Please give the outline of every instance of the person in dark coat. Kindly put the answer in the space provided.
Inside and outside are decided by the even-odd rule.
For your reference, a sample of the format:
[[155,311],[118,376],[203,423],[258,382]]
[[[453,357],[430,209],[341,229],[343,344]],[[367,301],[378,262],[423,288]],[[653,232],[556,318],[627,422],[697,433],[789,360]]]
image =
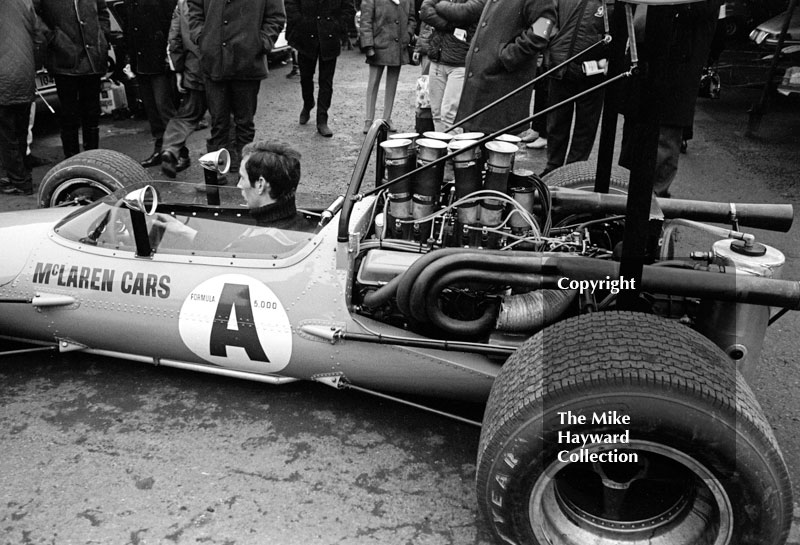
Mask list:
[[37,38],[37,20],[31,0],[4,0],[0,5],[0,161],[7,176],[0,181],[0,191],[7,194],[31,195],[33,191],[31,168],[24,162],[29,114],[35,91],[35,42]]
[[[199,47],[208,107],[211,114],[211,135],[207,142],[207,151],[212,152],[224,147],[230,151],[232,156],[232,169],[238,168],[243,147],[254,140],[255,134],[254,118],[261,81],[268,76],[267,54],[272,48],[285,23],[283,0],[188,0],[189,10],[189,26],[192,39]],[[235,127],[235,139],[231,141],[231,116]],[[225,183],[225,179],[221,177],[220,182]]]
[[464,9],[455,14],[459,17],[444,17],[436,11],[436,5],[442,0],[423,0],[420,10],[420,18],[434,29],[429,39],[428,54],[430,61],[429,89],[433,122],[436,131],[445,132],[454,124],[459,105],[461,93],[464,81],[465,63],[471,40],[485,4],[485,0],[452,0],[451,3],[462,5]]
[[[689,4],[659,6],[637,5],[634,21],[636,28],[637,42],[641,42],[639,49],[639,60],[648,64],[653,75],[653,102],[659,104],[658,116],[653,120],[654,112],[644,111],[639,99],[642,95],[640,78],[633,78],[628,82],[629,88],[624,94],[626,98],[622,109],[625,119],[619,164],[630,169],[634,161],[635,143],[643,138],[638,131],[643,129],[643,122],[649,121],[659,124],[659,138],[653,182],[653,192],[660,197],[670,197],[669,188],[676,175],[684,129],[692,126],[698,92],[700,75],[707,60],[714,33],[721,0],[706,0]],[[652,44],[644,38],[645,22],[647,31],[659,36],[671,36],[669,43]]]
[[[160,164],[164,133],[168,122],[176,115],[177,93],[174,79],[167,60],[167,42],[176,0],[125,0],[126,13],[124,33],[127,39],[129,60],[132,71],[136,76],[140,96],[147,116],[154,145],[152,154],[141,162],[143,167],[150,167]],[[185,154],[188,158],[188,149]]]
[[[556,18],[556,0],[493,0],[487,2],[480,19],[466,59],[465,80],[458,111],[456,123],[533,79],[536,73],[539,54],[547,45],[554,30]],[[531,91],[518,93],[500,105],[474,118],[462,126],[465,131],[495,132],[528,116],[531,95]],[[446,17],[457,5],[452,2],[442,1],[437,4],[436,10]]]
[[175,74],[177,91],[183,95],[176,113],[167,124],[164,134],[161,158],[161,169],[167,176],[174,178],[177,173],[189,167],[190,161],[185,143],[204,116],[207,109],[202,73],[200,69],[200,58],[198,48],[190,39],[188,23],[188,12],[186,0],[178,0],[172,19],[168,39],[168,59],[170,67]]
[[[542,176],[565,164],[587,160],[593,147],[605,95],[604,90],[600,89],[579,98],[562,107],[547,113],[547,163]],[[547,51],[548,65],[554,67],[600,41],[604,35],[605,2],[599,0],[559,0],[557,9],[559,32],[551,41]],[[551,104],[556,104],[571,98],[603,82],[604,72],[598,68],[597,74],[583,71],[583,63],[587,61],[600,61],[607,53],[601,45],[549,77],[547,97]]]
[[99,148],[99,130],[101,77],[107,73],[110,30],[110,16],[105,0],[34,0],[34,6],[43,24],[47,47],[45,65],[49,73],[53,75],[61,108],[61,137],[64,156],[68,158],[80,152],[79,131],[82,132],[84,150]]
[[325,137],[334,135],[328,125],[328,110],[331,103],[333,91],[333,82],[337,59],[341,51],[342,36],[346,36],[348,20],[354,16],[352,0],[285,0],[287,41],[297,51],[303,103],[299,118],[300,124],[306,124],[310,118],[310,111],[315,107],[314,92],[314,73],[318,63],[319,69],[316,123],[319,134]]
[[416,25],[413,0],[362,0],[359,37],[362,52],[366,54],[366,61],[369,66],[364,134],[368,130],[374,120],[378,90],[385,67],[387,74],[384,101],[384,112],[383,117],[390,126],[390,132],[395,130],[391,119],[398,80],[401,66],[410,63],[408,47],[412,41]]

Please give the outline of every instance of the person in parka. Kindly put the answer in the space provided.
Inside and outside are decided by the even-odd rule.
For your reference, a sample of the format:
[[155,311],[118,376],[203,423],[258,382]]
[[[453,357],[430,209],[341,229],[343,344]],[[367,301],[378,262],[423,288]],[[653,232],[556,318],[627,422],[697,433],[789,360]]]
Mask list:
[[154,145],[151,155],[141,161],[141,165],[146,168],[160,164],[164,133],[168,122],[176,115],[177,93],[174,77],[167,62],[167,43],[172,17],[176,4],[176,0],[125,0],[125,6],[127,15],[124,33],[127,39],[129,63],[132,71],[136,76],[140,96],[147,116]]
[[37,33],[37,20],[31,0],[4,0],[0,5],[0,162],[8,177],[0,180],[0,191],[7,194],[31,195],[33,191],[31,170],[24,160],[26,149],[26,142],[29,114],[35,91],[36,42],[40,40]]
[[314,75],[317,63],[319,68],[316,123],[319,134],[325,137],[334,135],[328,125],[328,110],[331,103],[333,91],[333,82],[337,59],[341,49],[341,37],[347,33],[348,20],[352,20],[354,13],[353,0],[285,0],[285,7],[287,24],[286,29],[287,42],[297,51],[303,104],[299,118],[299,124],[306,124],[315,105],[314,94]]
[[[188,0],[189,29],[192,40],[199,48],[208,108],[211,114],[211,134],[207,142],[207,151],[212,152],[224,147],[231,152],[232,160],[231,171],[237,172],[243,147],[254,140],[255,134],[254,116],[257,108],[257,101],[261,80],[268,76],[267,57],[284,26],[285,16],[283,0]],[[231,142],[231,117],[235,126],[235,139]],[[221,184],[226,182],[225,178],[220,178]]]
[[362,51],[366,56],[366,62],[369,66],[369,75],[366,100],[366,113],[364,131],[365,135],[373,121],[380,82],[385,66],[387,75],[384,99],[384,110],[383,117],[390,126],[390,132],[395,130],[391,119],[399,74],[402,65],[409,64],[410,58],[408,47],[414,38],[416,20],[413,0],[362,0],[359,36]]
[[99,148],[99,130],[101,77],[107,73],[110,30],[110,16],[105,0],[34,0],[34,6],[44,26],[46,48],[45,67],[54,78],[61,109],[61,139],[65,159],[80,152],[79,129],[82,133],[84,150]]
[[430,61],[429,89],[433,122],[436,131],[447,132],[453,124],[457,113],[464,81],[465,63],[471,40],[485,4],[485,0],[452,0],[452,4],[463,5],[463,10],[453,9],[457,18],[444,17],[436,11],[436,5],[442,0],[423,0],[420,9],[420,19],[434,29],[429,39],[428,54]]
[[[489,0],[484,8],[467,54],[464,85],[456,118],[458,122],[535,78],[539,54],[547,45],[554,30],[556,18],[556,0]],[[503,103],[472,119],[461,127],[466,131],[495,132],[519,121],[528,115],[531,95],[529,91],[518,93]],[[436,10],[445,18],[454,19],[460,5],[445,0],[436,4]]]

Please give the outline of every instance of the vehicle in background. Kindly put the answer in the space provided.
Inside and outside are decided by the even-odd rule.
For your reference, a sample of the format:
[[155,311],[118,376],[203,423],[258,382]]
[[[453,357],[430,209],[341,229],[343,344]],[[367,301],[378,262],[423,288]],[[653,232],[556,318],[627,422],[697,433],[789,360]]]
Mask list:
[[[779,36],[785,22],[787,12],[783,12],[759,24],[749,35],[750,39],[758,46],[769,48],[773,48],[777,45]],[[784,48],[794,48],[789,51],[784,50],[783,54],[800,51],[800,9],[796,8],[792,16],[787,33],[784,39]]]

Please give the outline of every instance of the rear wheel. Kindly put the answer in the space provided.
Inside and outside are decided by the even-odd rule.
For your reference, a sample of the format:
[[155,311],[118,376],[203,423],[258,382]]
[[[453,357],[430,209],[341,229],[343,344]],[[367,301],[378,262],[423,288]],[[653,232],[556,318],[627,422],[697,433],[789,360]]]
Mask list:
[[748,385],[715,345],[688,327],[647,314],[602,312],[565,320],[532,337],[505,364],[494,385],[487,407],[479,448],[477,485],[480,508],[501,542],[547,545],[613,545],[648,544],[671,545],[781,545],[788,536],[792,507],[789,475],[774,437]]
[[134,183],[148,181],[152,179],[145,169],[135,160],[124,154],[111,150],[98,149],[84,151],[57,164],[45,174],[40,185],[38,194],[39,206],[44,208],[49,207],[86,204],[101,198],[121,188]]

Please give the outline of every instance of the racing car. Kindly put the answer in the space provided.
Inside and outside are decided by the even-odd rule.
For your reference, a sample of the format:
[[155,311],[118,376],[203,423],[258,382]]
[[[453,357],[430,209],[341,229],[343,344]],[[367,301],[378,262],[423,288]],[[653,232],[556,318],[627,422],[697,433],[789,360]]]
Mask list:
[[[791,481],[781,451],[748,382],[755,374],[766,327],[787,310],[800,309],[800,282],[781,279],[784,254],[758,240],[751,228],[787,232],[794,218],[791,205],[707,202],[653,197],[643,232],[646,244],[637,269],[629,264],[624,242],[631,229],[627,173],[614,171],[607,193],[594,192],[595,171],[585,162],[565,166],[542,178],[515,165],[514,137],[492,133],[388,135],[388,124],[378,119],[368,131],[345,194],[322,203],[297,195],[305,226],[279,232],[283,245],[240,253],[232,242],[257,228],[236,189],[215,184],[231,163],[224,149],[201,159],[208,175],[201,192],[194,183],[152,180],[133,159],[109,150],[89,150],[55,166],[39,185],[40,210],[0,214],[0,240],[6,256],[0,264],[0,337],[9,340],[280,385],[299,380],[381,394],[425,409],[440,398],[485,403],[477,461],[476,489],[480,510],[498,543],[552,544],[781,545],[787,541],[792,513]],[[188,239],[163,228],[167,217],[202,235]],[[375,174],[373,187],[364,183],[370,170]]]

